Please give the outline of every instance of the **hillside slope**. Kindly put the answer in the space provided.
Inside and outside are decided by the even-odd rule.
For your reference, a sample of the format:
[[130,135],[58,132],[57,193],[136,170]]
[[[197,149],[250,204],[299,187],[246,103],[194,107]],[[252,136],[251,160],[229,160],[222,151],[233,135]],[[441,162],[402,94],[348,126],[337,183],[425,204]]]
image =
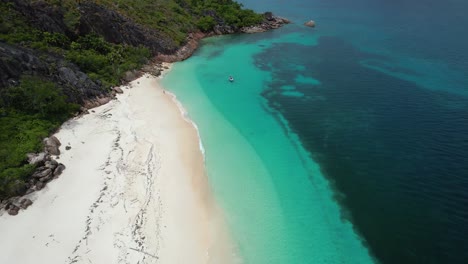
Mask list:
[[188,58],[196,47],[199,39],[207,35],[262,31],[280,26],[284,21],[277,22],[270,13],[257,14],[232,0],[142,0],[135,1],[115,0],[84,1],[71,0],[0,0],[0,199],[22,194],[28,188],[27,181],[37,165],[27,163],[26,154],[43,150],[42,139],[59,127],[62,123],[84,105],[91,107],[107,102],[113,87],[121,84],[123,79],[130,80],[141,67],[156,58],[172,61]]

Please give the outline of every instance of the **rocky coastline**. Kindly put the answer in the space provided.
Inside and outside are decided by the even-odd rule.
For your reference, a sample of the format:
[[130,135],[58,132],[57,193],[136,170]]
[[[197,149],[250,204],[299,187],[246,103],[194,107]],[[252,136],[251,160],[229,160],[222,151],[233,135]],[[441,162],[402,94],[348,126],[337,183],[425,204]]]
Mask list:
[[275,16],[270,12],[266,12],[264,15],[265,18],[264,21],[257,25],[246,27],[237,28],[232,26],[224,25],[216,25],[212,31],[206,33],[202,32],[198,32],[189,34],[186,44],[184,45],[172,54],[166,54],[160,53],[157,55],[155,60],[159,62],[173,62],[182,61],[188,58],[195,52],[199,45],[199,43],[203,38],[210,37],[218,35],[223,35],[244,33],[248,33],[248,34],[265,32],[269,30],[277,29],[283,26],[283,25],[291,23],[288,19],[276,16]]
[[33,204],[30,195],[34,192],[42,189],[51,181],[59,177],[65,168],[65,165],[56,161],[59,159],[61,142],[54,136],[51,136],[43,140],[44,148],[43,152],[37,153],[31,153],[27,154],[29,164],[38,166],[37,168],[20,191],[19,192],[24,194],[21,196],[15,196],[0,202],[0,210],[3,209],[10,215],[17,215],[20,209],[26,209]]
[[[60,84],[64,89],[64,94],[73,102],[81,105],[80,109],[76,116],[87,114],[91,109],[110,102],[117,94],[124,93],[120,87],[113,87],[109,90],[103,89],[100,83],[92,80],[75,65],[53,54],[44,54],[30,49],[14,46],[0,42],[0,57],[9,59],[0,59],[0,86],[15,85],[22,74],[29,74],[45,76],[49,80]],[[140,69],[126,72],[121,80],[122,84],[126,84],[140,77],[145,73],[157,77],[168,67],[163,64],[185,60],[195,52],[203,38],[219,35],[246,33],[258,33],[278,28],[291,22],[284,18],[275,16],[270,12],[266,12],[264,21],[254,26],[238,28],[225,25],[217,25],[211,32],[196,32],[189,34],[186,44],[175,50],[163,49],[148,63]],[[28,154],[28,163],[36,166],[36,170],[29,178],[24,186],[18,191],[18,195],[4,200],[0,200],[0,215],[5,211],[10,215],[17,215],[21,209],[25,209],[32,204],[31,194],[42,189],[50,182],[60,176],[65,166],[57,161],[60,154],[59,148],[61,144],[56,137],[52,136],[44,139],[44,152]],[[67,145],[66,150],[72,147]]]

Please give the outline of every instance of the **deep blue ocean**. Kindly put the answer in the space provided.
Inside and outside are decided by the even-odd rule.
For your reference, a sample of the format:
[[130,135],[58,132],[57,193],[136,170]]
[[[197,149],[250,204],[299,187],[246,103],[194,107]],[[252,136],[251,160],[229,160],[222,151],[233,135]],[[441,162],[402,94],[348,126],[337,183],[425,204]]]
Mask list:
[[[363,263],[369,260],[384,263],[468,263],[468,1],[400,0],[321,0],[241,0],[245,7],[260,11],[269,11],[292,20],[293,24],[272,32],[207,39],[192,59],[176,64],[165,85],[173,90],[198,125],[206,151],[207,168],[213,188],[224,209],[246,263]],[[316,29],[301,25],[311,18],[317,22]],[[232,73],[237,81],[230,85],[225,78]],[[184,72],[187,82],[175,77]],[[256,226],[250,229],[245,227],[249,223]]]
[[[321,35],[316,46],[293,44],[277,45],[257,56],[256,60],[274,72],[275,78],[264,96],[283,113],[306,147],[320,164],[325,175],[334,182],[341,195],[340,200],[349,211],[353,223],[366,240],[375,256],[385,263],[466,263],[468,259],[468,18],[468,2],[460,0],[439,1],[431,0],[390,1],[386,0],[276,1],[242,1],[246,6],[259,10],[269,9],[298,23],[314,18],[318,25],[314,32]],[[294,80],[294,69],[283,69],[291,62],[305,66],[304,73],[320,81],[315,89]],[[276,89],[285,83],[294,83],[298,91],[310,96],[309,100],[300,101],[280,94]]]

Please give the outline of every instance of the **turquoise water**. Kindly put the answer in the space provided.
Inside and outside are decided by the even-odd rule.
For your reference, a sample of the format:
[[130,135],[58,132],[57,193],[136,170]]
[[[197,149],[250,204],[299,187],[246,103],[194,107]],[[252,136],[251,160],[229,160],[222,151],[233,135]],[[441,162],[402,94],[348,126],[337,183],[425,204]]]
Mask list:
[[[210,181],[244,259],[249,263],[365,263],[374,261],[384,263],[468,263],[468,43],[468,37],[466,33],[468,2],[461,0],[422,0],[400,1],[374,0],[287,0],[240,0],[248,7],[260,11],[268,10],[291,19],[294,23],[277,30],[260,34],[229,36],[207,39],[200,50],[190,60],[176,64],[164,83],[178,96],[199,128],[206,151],[206,163]],[[303,21],[315,19],[318,26],[313,29],[303,26]],[[232,74],[236,80],[233,84],[226,80]]]
[[[198,52],[187,61],[176,63],[173,69],[163,80],[163,86],[175,93],[188,112],[190,117],[198,126],[205,151],[208,176],[216,197],[225,212],[227,221],[245,263],[373,263],[368,250],[354,230],[336,201],[335,193],[321,172],[318,164],[313,161],[300,142],[298,136],[292,132],[284,118],[268,104],[264,94],[273,77],[270,72],[261,70],[254,61],[255,56],[276,44],[297,42],[307,45],[317,45],[317,36],[312,35],[306,36],[285,29],[263,34],[244,36],[228,36],[206,39]],[[284,95],[299,99],[305,95],[288,85],[281,87]],[[298,74],[297,81],[314,87],[320,85],[320,80]],[[232,84],[226,80],[232,74],[236,80]]]

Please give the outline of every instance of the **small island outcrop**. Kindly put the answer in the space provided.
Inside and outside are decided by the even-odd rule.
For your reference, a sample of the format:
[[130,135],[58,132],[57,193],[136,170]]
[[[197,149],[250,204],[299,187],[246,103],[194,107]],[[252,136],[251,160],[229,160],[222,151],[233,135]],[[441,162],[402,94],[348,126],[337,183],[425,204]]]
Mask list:
[[314,20],[310,20],[306,22],[305,21],[304,25],[310,27],[315,27],[316,25],[315,21]]

